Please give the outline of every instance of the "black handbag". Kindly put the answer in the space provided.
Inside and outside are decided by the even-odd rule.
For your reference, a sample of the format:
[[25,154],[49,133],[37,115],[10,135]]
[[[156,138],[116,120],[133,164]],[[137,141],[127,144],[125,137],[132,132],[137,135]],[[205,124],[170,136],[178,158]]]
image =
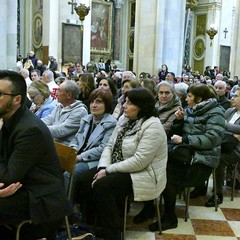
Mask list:
[[191,164],[192,159],[194,154],[194,150],[189,145],[185,144],[175,144],[171,142],[169,143],[168,144],[168,161],[181,163],[186,164]]
[[233,136],[233,134],[226,132],[225,132],[223,137],[222,139],[221,148],[221,152],[224,153],[228,153],[232,152],[237,145],[239,141],[238,139]]

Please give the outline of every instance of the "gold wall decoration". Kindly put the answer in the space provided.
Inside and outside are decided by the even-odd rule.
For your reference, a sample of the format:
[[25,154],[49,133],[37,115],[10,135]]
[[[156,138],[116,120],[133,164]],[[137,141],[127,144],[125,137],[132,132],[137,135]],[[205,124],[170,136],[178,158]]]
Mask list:
[[194,46],[193,49],[194,58],[197,60],[201,60],[204,56],[206,47],[205,46],[205,37],[202,35],[200,35],[195,38],[193,46]]
[[38,12],[34,15],[33,20],[33,27],[32,25],[33,29],[32,34],[33,44],[34,48],[38,49],[42,46],[42,42],[43,26],[42,13],[40,12]]
[[186,7],[192,9],[196,8],[198,5],[198,1],[196,0],[187,0],[186,3]]
[[136,1],[134,0],[130,0],[128,4],[129,8],[128,17],[128,30],[127,47],[127,69],[133,71],[134,52],[134,43],[135,25],[136,7]]
[[196,29],[196,36],[201,35],[205,35],[206,25],[206,15],[199,15],[197,16]]
[[193,44],[193,70],[198,72],[203,73],[204,69],[205,58],[206,40],[205,34],[206,28],[206,14],[202,15],[197,15],[196,18],[196,33],[195,38]]

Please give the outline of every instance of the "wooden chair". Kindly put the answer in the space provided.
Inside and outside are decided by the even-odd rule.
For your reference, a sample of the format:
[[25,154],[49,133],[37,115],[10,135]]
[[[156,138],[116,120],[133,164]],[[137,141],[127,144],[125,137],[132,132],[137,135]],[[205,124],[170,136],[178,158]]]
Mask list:
[[[76,150],[72,148],[57,142],[55,142],[55,146],[58,156],[62,170],[70,173],[70,178],[68,187],[67,196],[68,200],[70,200],[72,188],[74,174],[76,159],[77,155],[77,151]],[[69,240],[72,240],[68,216],[65,216],[65,222],[67,230]]]
[[[157,217],[159,230],[159,235],[162,235],[161,221],[160,214],[160,202],[161,194],[160,197],[159,197],[155,199],[154,200],[157,213]],[[130,197],[131,196],[126,196],[125,200],[124,213],[124,223],[123,227],[122,240],[125,240],[126,227],[126,223],[128,207],[128,201]]]
[[[189,216],[188,209],[189,211],[189,206],[190,192],[190,188],[192,187],[188,187],[184,190],[186,190],[185,197],[186,206],[185,209],[185,215],[184,217],[186,223]],[[217,199],[216,196],[217,196],[216,189],[216,182],[215,167],[212,172],[213,180],[213,181],[214,197],[215,195],[214,199],[215,203],[215,211],[219,210],[218,209]]]
[[16,234],[16,240],[19,240],[20,238],[20,232],[21,228],[23,225],[29,223],[30,224],[33,222],[30,220],[26,220],[22,221],[19,225],[18,223]]
[[[72,148],[57,142],[55,142],[55,146],[60,163],[62,170],[70,173],[70,179],[68,187],[67,196],[68,200],[70,200],[71,192],[72,188],[73,180],[75,165],[76,161],[77,151]],[[16,236],[16,240],[19,240],[20,238],[20,233],[21,227],[25,224],[29,223],[30,224],[32,223],[31,220],[25,220],[18,224],[17,229]],[[68,216],[65,216],[65,222],[67,230],[69,240],[72,240]]]

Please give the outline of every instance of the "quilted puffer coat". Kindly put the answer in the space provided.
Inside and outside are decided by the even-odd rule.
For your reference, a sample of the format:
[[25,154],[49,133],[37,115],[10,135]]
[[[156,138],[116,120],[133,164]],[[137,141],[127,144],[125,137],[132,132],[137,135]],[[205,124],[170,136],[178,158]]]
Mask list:
[[[203,101],[195,105],[192,109],[188,108],[185,110],[185,114],[183,124],[183,130],[182,134],[183,138],[183,142],[188,144],[196,151],[191,163],[200,163],[208,166],[213,168],[218,166],[220,158],[222,137],[225,127],[225,121],[223,109],[219,105],[216,99],[211,98],[205,101]],[[173,130],[174,128],[177,126],[173,126]]]
[[98,168],[106,167],[107,172],[111,174],[117,172],[126,173],[130,173],[133,184],[134,201],[145,201],[153,199],[159,196],[164,189],[166,184],[166,174],[167,152],[167,137],[159,118],[151,117],[143,122],[143,119],[138,120],[136,124],[130,132],[123,138],[122,147],[123,161],[112,164],[111,154],[117,137],[118,132],[122,129],[123,125],[120,120],[101,156],[99,163]]

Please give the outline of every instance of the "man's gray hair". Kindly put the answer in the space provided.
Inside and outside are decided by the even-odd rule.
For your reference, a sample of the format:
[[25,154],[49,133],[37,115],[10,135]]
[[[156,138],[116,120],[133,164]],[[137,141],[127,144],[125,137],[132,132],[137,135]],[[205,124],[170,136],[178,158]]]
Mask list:
[[227,83],[225,81],[221,80],[217,80],[214,85],[215,87],[217,83],[219,83],[223,84],[224,89],[228,88],[227,87]]
[[64,83],[65,83],[64,90],[67,92],[71,92],[74,99],[78,99],[79,95],[79,88],[77,84],[74,80],[65,80]]
[[169,81],[164,81],[160,82],[157,86],[157,92],[158,92],[161,86],[165,86],[169,87],[173,94],[174,93],[175,95],[175,91],[174,84],[172,83],[167,82]]
[[52,71],[50,70],[45,70],[43,73],[46,77],[52,80],[54,80],[54,75]]

